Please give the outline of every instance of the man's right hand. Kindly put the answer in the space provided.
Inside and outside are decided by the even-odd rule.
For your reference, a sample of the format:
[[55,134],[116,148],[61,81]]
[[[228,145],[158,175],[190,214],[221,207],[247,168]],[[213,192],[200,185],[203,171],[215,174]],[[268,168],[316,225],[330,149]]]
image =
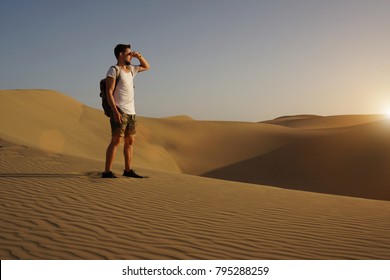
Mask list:
[[114,113],[114,118],[115,122],[118,122],[116,123],[122,124],[123,122],[122,114],[117,110],[115,110]]

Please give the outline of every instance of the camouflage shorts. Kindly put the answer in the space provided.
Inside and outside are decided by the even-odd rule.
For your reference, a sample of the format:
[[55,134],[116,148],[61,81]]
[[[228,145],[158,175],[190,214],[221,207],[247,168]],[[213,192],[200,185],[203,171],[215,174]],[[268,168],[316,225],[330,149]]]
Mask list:
[[112,136],[128,137],[136,134],[136,125],[137,123],[136,119],[136,115],[129,115],[120,111],[122,115],[122,124],[118,123],[112,118],[110,118],[110,120]]

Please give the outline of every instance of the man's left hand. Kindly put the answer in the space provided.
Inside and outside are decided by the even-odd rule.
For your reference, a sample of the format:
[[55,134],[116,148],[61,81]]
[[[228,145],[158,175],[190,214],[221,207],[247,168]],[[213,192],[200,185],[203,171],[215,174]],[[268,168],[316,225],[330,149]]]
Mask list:
[[132,56],[138,59],[143,56],[141,54],[140,52],[133,51],[135,52],[132,52]]

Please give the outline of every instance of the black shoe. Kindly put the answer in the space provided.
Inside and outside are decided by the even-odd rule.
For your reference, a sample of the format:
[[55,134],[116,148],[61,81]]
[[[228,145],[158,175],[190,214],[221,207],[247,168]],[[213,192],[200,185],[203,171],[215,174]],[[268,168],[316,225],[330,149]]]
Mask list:
[[102,174],[102,178],[118,178],[113,172],[109,171],[110,172],[103,172]]
[[124,171],[123,176],[135,178],[145,178],[147,177],[141,176],[135,173],[133,169],[129,170],[131,171]]

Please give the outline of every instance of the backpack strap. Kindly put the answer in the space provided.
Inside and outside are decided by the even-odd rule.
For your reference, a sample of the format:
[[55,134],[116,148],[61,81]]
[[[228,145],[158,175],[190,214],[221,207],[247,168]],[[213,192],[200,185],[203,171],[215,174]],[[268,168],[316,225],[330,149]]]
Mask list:
[[110,67],[114,67],[116,70],[116,80],[117,78],[117,81],[120,76],[120,70],[118,66],[117,65],[114,65]]

